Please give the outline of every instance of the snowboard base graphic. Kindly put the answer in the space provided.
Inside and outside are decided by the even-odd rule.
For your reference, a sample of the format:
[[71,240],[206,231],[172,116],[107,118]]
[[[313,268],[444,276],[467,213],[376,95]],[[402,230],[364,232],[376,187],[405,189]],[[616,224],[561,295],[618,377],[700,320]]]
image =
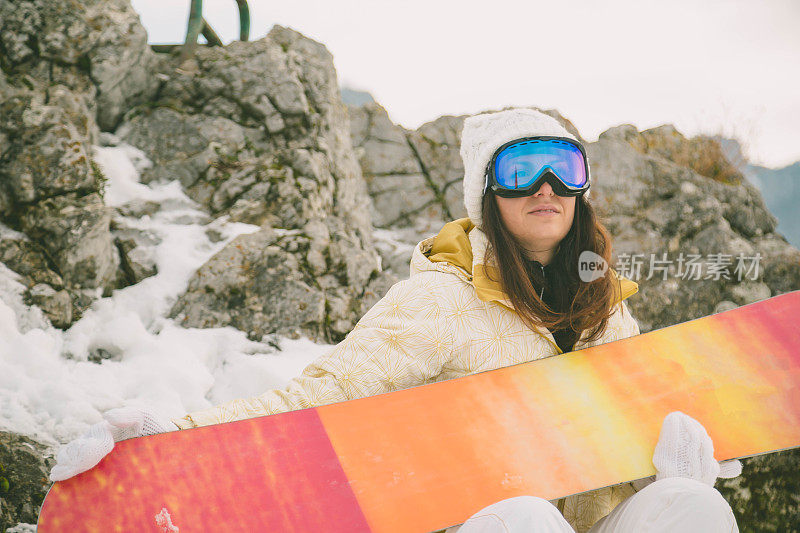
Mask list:
[[728,311],[600,346],[452,380],[316,408],[123,441],[92,470],[52,486],[39,517],[39,531],[230,531],[427,532],[458,524],[483,507],[506,498],[527,494],[550,500],[653,475],[652,456],[664,415],[678,409],[701,421],[714,440],[716,460],[746,457],[800,446],[800,290]]

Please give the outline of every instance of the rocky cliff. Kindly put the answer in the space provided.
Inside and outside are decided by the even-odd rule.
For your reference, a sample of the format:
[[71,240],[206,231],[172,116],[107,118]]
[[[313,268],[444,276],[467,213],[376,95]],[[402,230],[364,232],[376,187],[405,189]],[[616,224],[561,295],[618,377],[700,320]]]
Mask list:
[[153,274],[152,266],[136,259],[135,249],[147,237],[138,233],[119,215],[144,216],[152,205],[107,206],[102,199],[104,176],[93,159],[92,145],[126,143],[140,149],[152,164],[142,169],[142,182],[179,179],[184,191],[212,216],[264,226],[259,234],[241,238],[199,271],[171,312],[189,327],[233,325],[257,337],[267,333],[303,334],[315,339],[339,340],[394,279],[381,272],[372,239],[368,197],[350,143],[346,110],[341,101],[331,56],[323,46],[280,26],[255,43],[236,43],[224,48],[200,48],[196,55],[197,71],[178,70],[176,56],[155,56],[147,46],[145,32],[127,2],[84,2],[76,12],[57,2],[3,2],[2,10],[2,133],[4,142],[0,170],[0,221],[9,228],[0,239],[0,260],[24,277],[30,301],[41,306],[57,327],[69,327],[97,297]]
[[[279,25],[260,41],[199,49],[191,68],[180,68],[174,55],[152,53],[145,32],[128,1],[0,0],[0,262],[20,276],[27,304],[40,309],[52,325],[68,331],[98,299],[158,275],[153,248],[160,238],[135,222],[164,210],[166,201],[116,201],[110,198],[97,152],[102,148],[135,149],[141,181],[151,185],[176,183],[194,209],[185,222],[222,220],[253,225],[255,230],[236,237],[196,270],[164,314],[186,328],[233,327],[255,340],[274,335],[338,342],[395,280],[406,277],[412,246],[451,219],[465,216],[461,190],[460,128],[465,117],[444,116],[413,131],[392,124],[382,106],[364,97],[362,105],[343,105],[331,56],[323,45]],[[800,288],[800,253],[775,232],[776,223],[760,196],[709,137],[686,138],[669,125],[645,131],[624,124],[607,131],[587,147],[593,173],[592,200],[615,239],[615,260],[622,266],[641,255],[640,288],[630,305],[644,332]],[[0,433],[0,531],[19,522],[34,522],[53,448],[15,434],[15,427]],[[798,517],[797,504],[786,494],[794,490],[795,453],[752,460],[727,492],[743,523],[770,505],[781,505],[774,517]],[[760,270],[742,279],[718,275],[704,262],[697,280],[680,276],[682,265],[674,262],[647,279],[650,258],[671,259],[712,253],[760,258]],[[119,355],[97,348],[88,359],[97,364]],[[579,138],[577,128],[555,110],[545,110]],[[771,530],[754,524],[741,530]]]

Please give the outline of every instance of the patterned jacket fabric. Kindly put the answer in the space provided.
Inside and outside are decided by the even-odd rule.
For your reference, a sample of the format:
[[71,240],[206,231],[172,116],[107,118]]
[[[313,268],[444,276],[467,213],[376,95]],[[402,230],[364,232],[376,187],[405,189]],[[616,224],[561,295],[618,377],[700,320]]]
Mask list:
[[[346,338],[329,352],[309,365],[282,390],[269,390],[254,398],[236,400],[173,420],[182,429],[220,423],[334,403],[460,377],[471,374],[556,355],[562,353],[551,333],[543,328],[533,330],[526,326],[511,306],[492,272],[493,262],[486,257],[487,237],[468,220],[462,219],[447,224],[438,235],[420,242],[413,252],[410,278],[396,284],[365,314]],[[585,531],[623,500],[635,492],[632,485],[626,484],[553,501],[578,533]],[[602,336],[594,341],[586,342],[583,335],[574,346],[576,350],[640,334],[638,326],[623,300],[639,290],[635,282],[614,275],[618,282],[615,309]]]

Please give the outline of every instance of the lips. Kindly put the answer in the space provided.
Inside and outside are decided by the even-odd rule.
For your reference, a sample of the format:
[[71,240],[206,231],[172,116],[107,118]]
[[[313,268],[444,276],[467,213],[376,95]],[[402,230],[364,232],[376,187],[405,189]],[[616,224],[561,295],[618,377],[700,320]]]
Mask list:
[[555,205],[547,204],[545,205],[541,205],[533,208],[529,213],[545,212],[560,213],[559,209]]

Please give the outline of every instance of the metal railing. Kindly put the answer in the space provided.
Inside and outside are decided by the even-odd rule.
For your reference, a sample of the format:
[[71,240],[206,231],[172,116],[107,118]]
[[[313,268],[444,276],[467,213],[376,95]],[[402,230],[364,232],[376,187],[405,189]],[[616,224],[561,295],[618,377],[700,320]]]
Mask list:
[[[198,44],[197,39],[201,33],[207,42],[207,46],[223,46],[221,39],[202,15],[202,0],[191,0],[186,37],[183,44],[154,44],[150,46],[155,52],[164,53],[170,53],[177,48],[181,50],[179,60],[181,64],[192,58]],[[244,41],[249,41],[250,15],[247,0],[235,0],[238,7],[240,26],[239,40]]]

